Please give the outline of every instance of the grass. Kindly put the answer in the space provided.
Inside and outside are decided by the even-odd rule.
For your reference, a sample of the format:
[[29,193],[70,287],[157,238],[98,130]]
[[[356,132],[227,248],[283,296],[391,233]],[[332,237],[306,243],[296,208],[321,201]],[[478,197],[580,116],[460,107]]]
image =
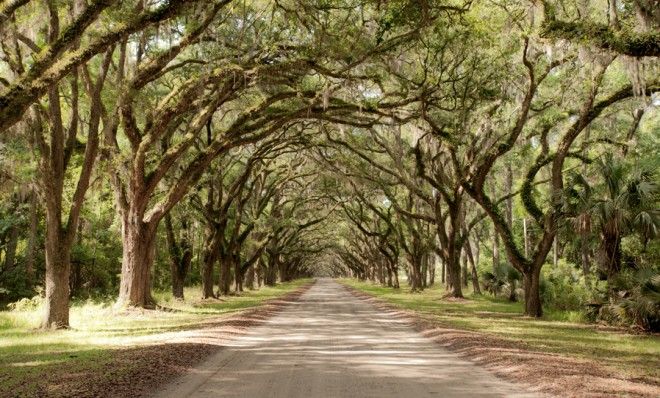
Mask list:
[[298,280],[271,287],[267,287],[218,300],[198,300],[200,287],[187,288],[185,292],[186,301],[175,301],[169,293],[155,293],[156,300],[164,310],[132,311],[125,313],[116,313],[111,303],[77,303],[72,306],[70,314],[71,330],[45,331],[37,329],[41,316],[41,308],[7,311],[0,311],[0,391],[11,391],[13,387],[19,385],[25,391],[23,383],[27,380],[38,378],[41,373],[47,372],[55,366],[66,368],[69,373],[100,366],[110,361],[112,350],[135,346],[139,337],[160,333],[194,328],[198,323],[206,318],[227,315],[259,305],[265,301],[293,291],[309,281]]
[[440,288],[432,288],[419,293],[411,293],[406,287],[398,290],[351,279],[343,279],[342,283],[375,296],[399,307],[418,312],[429,317],[440,324],[455,328],[481,332],[504,339],[519,342],[533,350],[562,354],[595,361],[629,377],[648,377],[656,379],[660,378],[660,338],[656,335],[642,335],[630,333],[620,329],[600,327],[584,323],[579,313],[549,310],[541,320],[522,316],[522,303],[510,303],[506,299],[468,294],[466,301],[460,302],[443,300],[444,291]]

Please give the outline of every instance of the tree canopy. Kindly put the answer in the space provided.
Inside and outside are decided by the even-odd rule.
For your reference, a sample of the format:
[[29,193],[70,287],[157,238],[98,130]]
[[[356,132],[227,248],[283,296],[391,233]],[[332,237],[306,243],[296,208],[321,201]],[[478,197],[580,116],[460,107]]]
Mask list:
[[[201,284],[201,297],[210,298],[308,275],[354,276],[398,289],[405,281],[414,292],[443,284],[448,297],[462,298],[466,289],[525,301],[524,314],[542,317],[544,305],[596,309],[598,318],[657,330],[660,313],[660,268],[658,177],[660,15],[652,0],[501,1],[455,0],[288,0],[214,1],[6,0],[0,4],[0,299],[10,300],[32,295],[42,286],[46,301],[43,327],[68,328],[70,297],[112,293],[120,307],[155,305],[151,289],[169,286],[176,297],[183,297],[183,285]],[[547,270],[577,279],[575,285],[550,276]]]

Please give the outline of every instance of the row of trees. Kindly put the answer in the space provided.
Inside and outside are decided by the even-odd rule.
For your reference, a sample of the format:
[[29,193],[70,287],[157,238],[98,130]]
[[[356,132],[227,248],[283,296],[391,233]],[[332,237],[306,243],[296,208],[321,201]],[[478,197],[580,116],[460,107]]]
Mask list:
[[[461,297],[468,279],[477,293],[485,286],[478,272],[483,251],[491,251],[493,274],[503,261],[521,275],[526,315],[542,316],[541,273],[549,257],[575,259],[586,275],[593,275],[595,261],[612,287],[621,271],[651,267],[657,273],[657,193],[652,151],[656,114],[658,19],[649,1],[516,2],[339,0],[335,1],[84,1],[0,1],[0,119],[3,171],[2,279],[12,290],[28,290],[44,278],[46,303],[44,327],[68,327],[69,297],[85,283],[81,268],[104,269],[117,292],[119,306],[153,306],[151,291],[165,263],[174,295],[182,297],[184,285],[199,276],[204,299],[228,292],[261,282],[270,284],[310,272],[350,273],[398,288],[401,268],[414,291],[433,285],[437,267],[452,297]],[[512,299],[517,294],[515,271],[506,277]],[[625,239],[639,241],[639,248],[623,253]],[[593,36],[592,28],[605,29],[609,36]],[[39,256],[42,238],[44,273]]]
[[[408,108],[407,123],[356,130],[327,129],[328,150],[318,153],[324,165],[334,165],[335,174],[352,189],[339,193],[340,201],[353,201],[350,206],[344,205],[348,242],[339,253],[354,275],[398,287],[389,274],[397,268],[387,260],[403,258],[411,290],[423,289],[434,278],[430,258],[435,254],[446,273],[448,295],[461,298],[469,280],[475,293],[492,286],[488,279],[500,274],[512,300],[516,300],[517,280],[522,279],[526,315],[542,316],[542,267],[549,262],[556,264],[561,257],[581,267],[586,285],[593,279],[606,280],[606,292],[580,304],[620,303],[620,297],[628,297],[622,311],[645,329],[658,319],[657,233],[658,221],[657,153],[651,148],[657,136],[657,59],[633,58],[571,43],[546,41],[549,18],[571,18],[577,15],[598,20],[609,17],[610,29],[656,37],[658,21],[643,2],[618,3],[579,2],[561,9],[545,2],[524,10],[512,4],[500,4],[504,13],[487,14],[488,9],[473,5],[471,11],[484,18],[486,26],[505,26],[508,36],[493,37],[479,24],[439,27],[404,53],[409,63],[393,65],[391,72],[407,83],[406,87],[423,93],[415,108]],[[491,269],[479,283],[479,253],[485,250],[491,253]],[[495,40],[500,51],[485,59],[483,52],[467,52],[464,48],[486,48]],[[511,269],[505,272],[498,270],[503,259]],[[632,284],[621,280],[638,278]]]

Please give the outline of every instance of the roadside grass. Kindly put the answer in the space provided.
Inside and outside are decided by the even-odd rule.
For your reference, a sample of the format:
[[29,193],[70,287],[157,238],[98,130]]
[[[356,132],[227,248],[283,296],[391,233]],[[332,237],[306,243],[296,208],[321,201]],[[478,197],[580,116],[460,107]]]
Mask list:
[[160,309],[154,310],[116,312],[112,303],[85,302],[72,304],[70,316],[71,330],[44,331],[38,329],[42,311],[41,307],[9,311],[0,311],[0,391],[12,391],[13,386],[21,385],[21,391],[30,391],[24,384],[33,382],[35,386],[40,375],[48,373],[51,369],[64,367],[70,373],[101,366],[109,361],[113,350],[139,345],[138,337],[161,333],[195,328],[198,323],[210,317],[221,317],[260,305],[267,300],[279,297],[293,291],[310,281],[307,279],[284,283],[215,300],[199,300],[200,287],[190,287],[185,290],[185,301],[173,300],[171,293],[159,292],[154,294]]
[[521,343],[528,348],[535,351],[554,353],[595,361],[628,377],[639,377],[650,378],[660,381],[660,337],[656,335],[635,334],[622,329],[586,324],[578,312],[547,310],[542,320],[522,316],[522,302],[512,303],[505,299],[484,295],[467,294],[465,301],[444,300],[442,288],[434,287],[419,293],[411,293],[409,289],[403,288],[398,290],[352,279],[341,279],[342,283],[375,296],[399,307],[421,313],[440,325],[459,329],[482,332],[500,338]]

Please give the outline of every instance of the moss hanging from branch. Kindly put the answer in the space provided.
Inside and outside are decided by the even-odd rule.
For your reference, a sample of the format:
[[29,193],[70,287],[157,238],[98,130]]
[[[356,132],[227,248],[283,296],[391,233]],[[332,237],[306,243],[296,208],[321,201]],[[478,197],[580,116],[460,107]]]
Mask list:
[[596,47],[635,57],[654,56],[660,56],[660,33],[658,30],[646,32],[615,31],[606,25],[587,22],[569,22],[554,20],[549,20],[543,26],[541,33],[541,37],[552,39],[561,39],[581,42],[592,45]]

